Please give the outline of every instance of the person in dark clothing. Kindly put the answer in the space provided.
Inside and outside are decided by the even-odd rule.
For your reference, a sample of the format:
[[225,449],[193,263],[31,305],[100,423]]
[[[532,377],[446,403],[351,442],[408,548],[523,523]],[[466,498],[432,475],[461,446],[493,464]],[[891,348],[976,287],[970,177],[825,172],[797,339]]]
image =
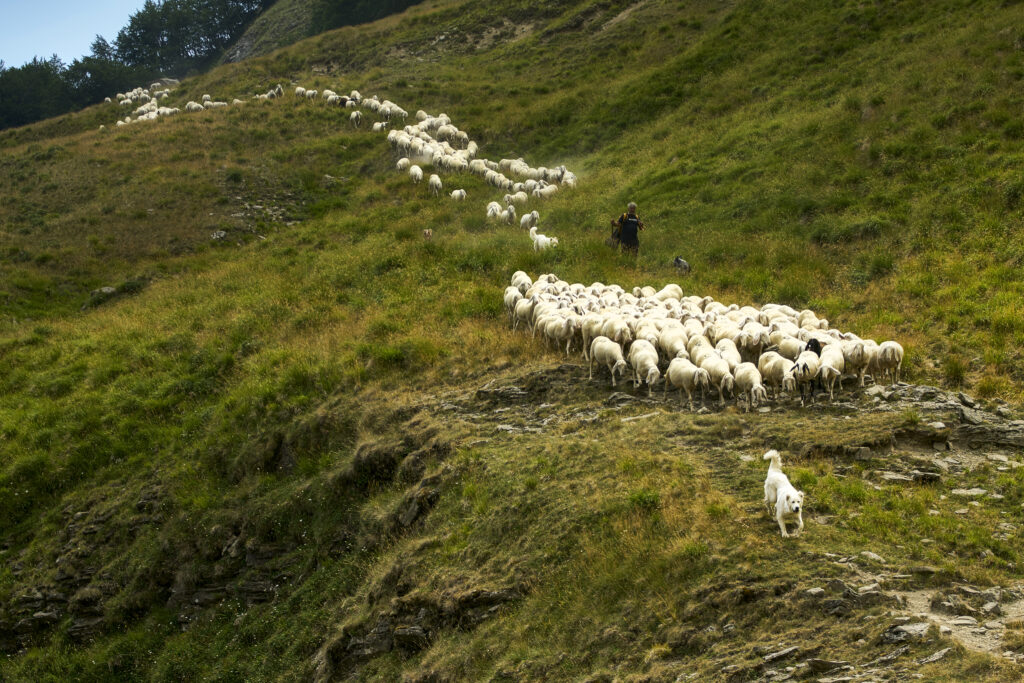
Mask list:
[[612,225],[617,229],[613,233],[613,237],[617,233],[618,240],[624,252],[628,252],[634,255],[638,254],[639,245],[638,232],[645,229],[645,225],[637,216],[637,207],[634,202],[630,202],[627,208],[627,212],[623,214],[617,219],[612,221]]

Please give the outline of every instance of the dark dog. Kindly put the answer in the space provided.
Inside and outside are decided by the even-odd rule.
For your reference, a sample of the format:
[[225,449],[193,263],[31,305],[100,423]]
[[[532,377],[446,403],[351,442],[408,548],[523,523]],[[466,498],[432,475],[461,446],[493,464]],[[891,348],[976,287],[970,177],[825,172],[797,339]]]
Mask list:
[[674,264],[675,268],[683,274],[689,274],[691,269],[689,263],[679,256],[674,258]]

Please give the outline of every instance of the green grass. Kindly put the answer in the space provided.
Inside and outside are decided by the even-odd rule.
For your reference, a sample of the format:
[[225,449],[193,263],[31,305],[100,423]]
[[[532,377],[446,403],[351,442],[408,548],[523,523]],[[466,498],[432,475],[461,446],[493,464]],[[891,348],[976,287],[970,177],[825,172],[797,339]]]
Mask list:
[[[8,679],[278,680],[311,677],[327,646],[365,629],[392,601],[442,605],[471,588],[515,588],[519,597],[471,629],[442,624],[422,652],[388,654],[365,663],[360,676],[389,680],[436,669],[455,679],[575,679],[597,674],[674,679],[683,669],[714,678],[726,662],[749,663],[754,643],[809,638],[798,623],[820,631],[834,659],[871,660],[884,619],[831,622],[793,597],[838,571],[820,558],[872,548],[896,566],[935,565],[945,578],[1006,585],[1016,580],[1020,544],[991,534],[1001,521],[1020,523],[1021,478],[980,471],[978,485],[998,485],[1006,501],[959,517],[941,487],[873,485],[867,466],[813,453],[887,441],[894,429],[935,419],[921,410],[856,415],[785,412],[764,416],[663,414],[627,424],[605,405],[606,387],[574,382],[547,397],[549,416],[578,415],[519,435],[496,430],[539,423],[520,409],[481,418],[442,407],[492,380],[555,367],[560,358],[508,330],[498,296],[513,271],[555,272],[570,281],[661,285],[676,278],[671,259],[682,254],[694,267],[684,289],[740,304],[772,301],[815,310],[841,329],[904,342],[909,378],[989,397],[1021,397],[1021,292],[1019,79],[1018,5],[978,10],[968,3],[727,5],[699,2],[506,2],[497,9],[525,32],[515,42],[492,2],[434,2],[366,27],[344,29],[183,82],[172,102],[262,92],[277,82],[387,96],[410,110],[446,111],[493,159],[521,155],[533,165],[568,165],[581,184],[538,206],[544,231],[561,239],[555,252],[535,253],[519,230],[484,222],[483,205],[498,195],[473,175],[444,175],[446,188],[466,187],[468,203],[435,200],[397,173],[383,136],[350,129],[341,112],[292,98],[106,130],[119,111],[107,105],[0,134],[0,596],[5,605],[31,586],[56,586],[59,567],[72,566],[100,596],[110,627],[85,644],[67,637],[68,615],[0,665]],[[792,562],[760,504],[764,447],[780,448],[817,521],[795,545],[813,561]],[[649,224],[637,262],[604,248],[607,221],[634,199]],[[394,526],[411,487],[431,473],[441,475],[434,508],[408,528]],[[1009,665],[965,654],[937,677],[1007,680]],[[274,583],[274,599],[249,603],[233,591],[245,581]],[[175,596],[226,584],[225,593],[194,609],[175,603]],[[397,456],[373,467],[361,460],[369,443]],[[772,615],[791,608],[801,617],[780,634]]]

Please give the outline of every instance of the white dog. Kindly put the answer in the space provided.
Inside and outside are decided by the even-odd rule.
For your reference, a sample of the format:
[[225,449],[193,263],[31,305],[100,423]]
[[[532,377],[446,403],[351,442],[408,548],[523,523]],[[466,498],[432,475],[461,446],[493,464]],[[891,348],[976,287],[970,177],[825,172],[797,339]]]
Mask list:
[[558,244],[558,237],[548,237],[537,232],[537,226],[530,227],[530,236],[533,241],[534,251],[542,250],[559,245]]
[[786,521],[795,517],[798,525],[792,535],[797,537],[803,529],[802,510],[804,496],[803,492],[797,491],[782,471],[780,454],[775,450],[771,450],[764,454],[763,459],[771,461],[764,486],[765,497],[764,501],[769,513],[774,515],[779,526],[783,537],[789,537],[786,528]]

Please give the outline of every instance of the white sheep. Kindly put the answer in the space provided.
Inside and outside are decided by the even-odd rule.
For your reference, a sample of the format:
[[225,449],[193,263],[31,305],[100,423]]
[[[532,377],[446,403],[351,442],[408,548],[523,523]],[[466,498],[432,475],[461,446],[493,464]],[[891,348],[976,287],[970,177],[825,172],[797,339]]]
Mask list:
[[409,169],[409,175],[413,183],[417,184],[422,181],[423,177],[423,172],[421,168],[417,165],[412,165]]
[[689,409],[693,411],[693,392],[700,388],[701,404],[703,408],[705,394],[710,388],[710,377],[706,370],[698,367],[687,359],[682,357],[672,359],[665,374],[665,388],[663,396],[667,396],[669,385],[680,388],[680,401],[685,390]]
[[836,385],[840,391],[842,387],[841,381],[845,370],[845,359],[843,350],[840,344],[834,343],[823,346],[819,359],[819,376],[822,383],[828,391],[830,401],[834,400]]
[[661,376],[658,367],[658,354],[655,346],[645,339],[637,339],[631,344],[628,358],[634,373],[634,387],[639,387],[642,382],[646,381],[648,385],[648,395],[652,396],[652,389]]
[[401,171],[406,171],[410,168],[411,164],[410,159],[403,157],[398,160],[396,164],[396,170]]
[[451,198],[456,201],[465,201],[467,197],[466,189],[456,189],[451,192]]
[[387,122],[374,122],[371,127],[372,132],[381,132],[387,130]]
[[305,97],[306,95],[306,89],[300,86],[295,88],[295,95],[298,97]]
[[745,399],[745,412],[749,412],[750,408],[755,408],[761,403],[767,402],[768,398],[766,389],[763,384],[762,377],[757,367],[753,363],[745,362],[738,365],[734,372],[735,385],[736,389]]
[[905,349],[896,341],[884,341],[879,347],[874,359],[874,366],[872,373],[878,383],[879,378],[884,381],[891,377],[893,384],[900,382],[900,372]]
[[720,405],[725,407],[725,398],[727,393],[732,394],[735,386],[735,381],[729,369],[728,363],[719,356],[715,355],[705,358],[699,367],[705,370],[708,374],[711,385],[716,387],[719,393]]
[[539,220],[539,213],[535,210],[524,214],[520,220],[520,225],[522,229],[528,229],[537,225]]
[[802,407],[805,403],[805,393],[809,394],[809,398],[813,403],[814,380],[818,377],[820,356],[811,351],[804,351],[797,358],[790,372],[800,390],[801,402]]
[[616,372],[624,376],[628,364],[623,357],[622,348],[619,344],[604,336],[598,336],[592,340],[590,347],[589,380],[593,380],[593,367],[595,363],[604,365],[610,369],[613,389],[615,386],[615,376]]
[[501,205],[496,202],[491,201],[487,206],[486,213],[488,219],[497,218],[502,215],[503,211]]
[[362,113],[357,110],[356,111],[352,111],[349,117],[350,123],[356,128],[360,127],[362,119]]
[[503,213],[505,222],[510,225],[514,224],[516,217],[516,211],[514,205],[509,204],[506,208]]
[[428,180],[428,189],[432,192],[435,197],[438,197],[442,189],[442,182],[440,177],[436,174],[431,174]]

